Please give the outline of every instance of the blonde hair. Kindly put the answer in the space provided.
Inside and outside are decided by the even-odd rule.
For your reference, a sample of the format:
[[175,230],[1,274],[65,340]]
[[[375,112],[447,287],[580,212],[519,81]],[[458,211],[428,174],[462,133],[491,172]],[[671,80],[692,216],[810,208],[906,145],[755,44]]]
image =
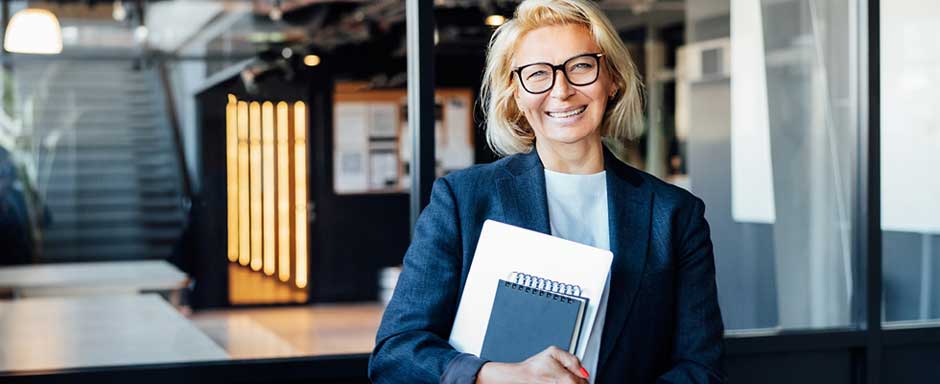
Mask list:
[[604,140],[620,143],[633,139],[640,135],[643,130],[641,96],[642,90],[635,66],[625,46],[608,19],[591,0],[525,0],[517,8],[512,18],[497,29],[489,42],[481,92],[481,102],[486,124],[486,139],[492,150],[502,156],[529,152],[535,143],[535,133],[514,101],[514,93],[518,85],[513,79],[511,64],[516,45],[523,35],[540,27],[560,25],[579,25],[585,27],[591,34],[604,56],[602,61],[618,92],[609,100],[600,128]]

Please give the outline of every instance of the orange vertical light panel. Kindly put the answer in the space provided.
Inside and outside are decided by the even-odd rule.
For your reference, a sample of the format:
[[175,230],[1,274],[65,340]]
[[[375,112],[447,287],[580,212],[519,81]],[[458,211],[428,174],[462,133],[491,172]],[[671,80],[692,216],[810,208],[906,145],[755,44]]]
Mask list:
[[295,225],[296,231],[295,242],[296,246],[295,253],[296,278],[295,283],[297,287],[302,288],[307,287],[307,186],[306,121],[306,108],[304,103],[299,101],[294,104],[294,150],[295,162],[294,166],[295,198]]
[[251,261],[250,266],[252,270],[257,271],[261,270],[263,262],[263,252],[262,243],[263,239],[262,228],[262,198],[261,193],[262,189],[261,170],[261,118],[260,103],[251,101],[249,109],[249,123],[250,179],[250,196],[251,250]]
[[250,222],[249,169],[249,129],[248,124],[249,118],[249,111],[248,104],[242,100],[237,103],[238,151],[238,204],[239,218],[238,223],[239,253],[238,259],[240,264],[244,266],[248,265],[250,261]]
[[276,232],[275,211],[275,157],[274,152],[275,148],[274,139],[274,108],[271,102],[267,101],[262,104],[262,173],[263,183],[262,187],[263,205],[263,274],[270,276],[275,273],[275,258],[276,254],[275,241]]
[[227,235],[228,239],[227,254],[229,262],[237,262],[239,257],[238,240],[239,231],[238,222],[238,143],[237,118],[237,100],[234,95],[229,94],[226,106],[226,170],[227,180],[226,184],[227,188]]
[[277,216],[278,248],[278,278],[285,283],[290,279],[291,274],[290,269],[291,226],[290,217],[290,179],[291,175],[289,164],[289,108],[287,103],[282,101],[277,104],[276,109],[277,143],[277,206],[278,212]]

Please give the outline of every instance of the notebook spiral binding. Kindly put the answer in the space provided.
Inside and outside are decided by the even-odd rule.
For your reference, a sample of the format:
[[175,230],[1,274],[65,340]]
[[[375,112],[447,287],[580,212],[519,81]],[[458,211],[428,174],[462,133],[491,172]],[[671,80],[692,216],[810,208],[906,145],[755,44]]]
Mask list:
[[560,294],[570,296],[581,296],[582,290],[580,286],[572,284],[568,284],[520,272],[511,272],[510,279],[514,285],[520,288],[527,288],[534,289],[551,293]]

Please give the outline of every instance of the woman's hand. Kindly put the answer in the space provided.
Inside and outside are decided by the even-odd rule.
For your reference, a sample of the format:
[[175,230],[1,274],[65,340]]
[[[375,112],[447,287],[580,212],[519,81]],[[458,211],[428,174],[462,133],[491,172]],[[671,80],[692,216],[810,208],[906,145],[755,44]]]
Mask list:
[[547,383],[570,384],[587,384],[588,374],[575,356],[554,346],[550,347],[520,363],[506,363],[488,362],[482,366],[477,376],[476,384],[507,383]]

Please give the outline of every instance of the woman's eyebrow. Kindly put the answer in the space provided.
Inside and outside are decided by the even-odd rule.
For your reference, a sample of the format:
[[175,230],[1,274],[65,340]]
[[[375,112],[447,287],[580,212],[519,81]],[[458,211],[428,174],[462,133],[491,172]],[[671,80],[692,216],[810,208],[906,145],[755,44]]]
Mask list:
[[579,53],[571,56],[563,60],[557,64],[552,63],[549,61],[535,61],[524,64],[517,65],[512,67],[513,68],[519,68],[527,65],[536,64],[542,64],[559,65],[573,58],[581,56],[586,55],[592,54],[594,52],[585,52],[583,53]]

